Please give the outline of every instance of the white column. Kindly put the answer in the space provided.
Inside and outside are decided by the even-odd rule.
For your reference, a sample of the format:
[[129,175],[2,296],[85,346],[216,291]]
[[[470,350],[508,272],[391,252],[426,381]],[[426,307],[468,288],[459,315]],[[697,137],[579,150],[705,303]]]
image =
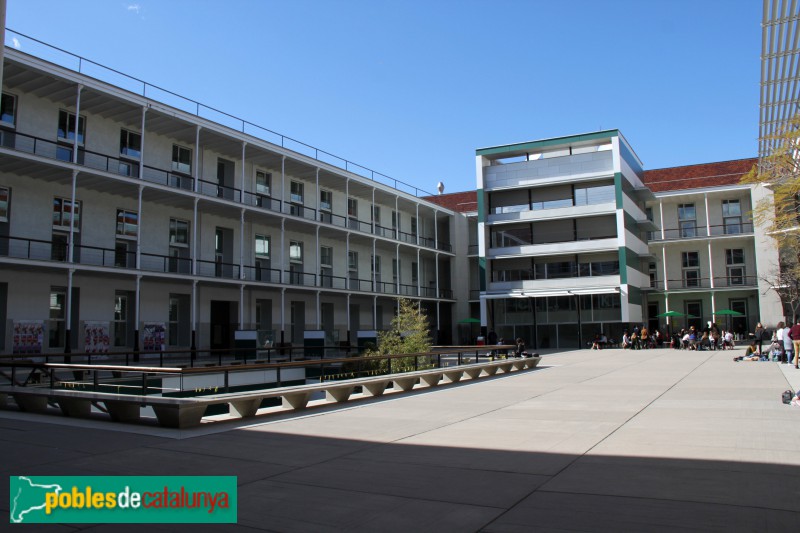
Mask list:
[[706,227],[707,231],[706,236],[709,237],[711,236],[710,223],[709,211],[708,200],[708,194],[704,192],[705,217],[706,219]]
[[197,262],[198,258],[197,255],[198,245],[197,241],[198,231],[198,208],[199,198],[195,198],[193,206],[193,216],[192,229],[193,233],[191,246],[192,264],[192,274],[196,276],[197,274]]
[[281,163],[281,212],[286,212],[283,206],[286,202],[285,197],[286,199],[285,190],[285,162],[286,156],[282,156]]
[[286,289],[282,287],[281,292],[281,305],[280,318],[281,338],[281,342],[286,342],[284,341],[285,329],[285,293]]
[[[416,275],[417,279],[417,288],[416,292],[417,298],[421,296],[421,267],[420,254],[420,250],[418,247],[417,250]],[[419,230],[418,233],[419,235]]]
[[[438,214],[437,210],[434,210],[433,215],[434,213],[434,248],[438,250],[439,248],[438,231],[437,214]],[[438,274],[437,277],[438,278]],[[437,280],[438,283],[438,279]]]
[[663,200],[659,200],[659,207],[660,221],[661,237],[662,241],[665,240],[664,216],[663,205]]
[[141,269],[141,236],[142,222],[143,192],[144,186],[140,184],[138,192],[137,217],[136,258],[136,268],[137,270]]
[[245,169],[246,153],[246,148],[247,142],[242,140],[242,146],[241,169],[241,181],[240,188],[241,192],[240,201],[243,202],[245,201],[244,194],[245,189],[246,191],[246,173]]
[[666,253],[666,246],[662,246],[662,259],[663,273],[664,291],[668,290],[667,268]]
[[245,243],[244,239],[245,233],[245,210],[243,207],[240,211],[240,240],[239,275],[240,279],[245,280],[244,259],[244,255]]
[[[74,256],[74,241],[75,219],[76,197],[76,186],[78,171],[73,169],[72,173],[71,188],[70,224],[69,228],[68,251],[68,262],[73,264]],[[69,293],[67,296],[68,300],[70,299]]]
[[401,294],[400,288],[401,282],[401,269],[399,249],[401,248],[399,242],[396,246],[396,260],[397,274],[396,287],[395,287],[397,296]]
[[200,136],[201,126],[197,125],[196,128],[196,135],[194,153],[193,175],[194,181],[194,192],[200,192],[199,177],[199,168],[200,146]]
[[320,227],[316,225],[316,270],[314,276],[317,281],[316,285],[321,286],[321,278],[318,277],[321,275],[320,244],[320,239],[319,235],[320,231]]
[[281,220],[280,258],[279,269],[279,278],[281,283],[285,282],[284,278],[285,262],[285,220],[283,217]]
[[316,201],[315,208],[317,215],[317,220],[321,220],[319,215],[320,205],[320,196],[319,175],[320,169],[318,166],[316,169],[315,181],[316,185]]
[[[377,275],[377,261],[376,244],[376,240],[377,239],[373,238],[372,257],[372,261],[371,259],[372,265],[372,288],[373,292],[377,292],[378,288],[376,279]],[[373,224],[373,230],[374,228],[374,222]]]
[[372,191],[371,214],[371,230],[373,235],[375,235],[375,229],[376,225],[375,216],[375,188],[373,188]]
[[435,288],[436,292],[435,296],[437,299],[441,297],[440,295],[439,284],[439,252],[436,252],[435,257]]
[[416,245],[419,246],[419,238],[421,222],[419,218],[419,205],[417,202],[416,207],[416,216],[415,216],[417,228],[416,229],[415,237]]
[[[396,226],[394,232],[394,238],[400,240],[400,221],[399,202],[399,198],[396,194],[395,199],[395,222]],[[399,277],[399,269],[398,271],[398,279]]]
[[350,290],[354,289],[349,285],[351,284],[349,270],[349,256],[350,258],[349,251],[350,251],[349,244],[350,232],[347,232],[346,235],[345,271],[346,287]]
[[145,153],[145,130],[147,106],[143,106],[142,109],[141,125],[140,136],[140,147],[139,170],[138,177],[142,178],[144,173]]
[[[80,123],[81,94],[84,85],[79,84],[77,87],[76,108],[75,117],[76,115],[75,124],[75,129],[73,143],[72,164],[78,164],[78,158]],[[67,129],[69,129],[69,125],[67,123]]]
[[710,286],[712,289],[715,287],[714,274],[714,268],[712,254],[712,247],[710,239],[708,245],[708,249],[709,271]]

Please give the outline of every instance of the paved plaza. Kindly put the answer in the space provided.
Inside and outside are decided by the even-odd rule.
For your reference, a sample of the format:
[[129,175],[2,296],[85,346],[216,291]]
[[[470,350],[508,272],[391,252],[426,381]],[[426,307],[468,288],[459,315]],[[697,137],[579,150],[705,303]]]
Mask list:
[[[635,351],[611,350],[545,354],[538,369],[439,388],[244,422],[210,424],[187,431],[0,411],[0,451],[4,476],[13,475],[237,475],[239,486],[238,526],[184,526],[193,531],[244,529],[254,531],[465,531],[800,531],[800,409],[781,404],[781,391],[800,388],[800,369],[774,363],[734,363],[731,358],[744,350],[717,352],[674,351],[666,349]],[[142,525],[39,526],[48,531],[142,531]],[[9,522],[8,481],[0,484],[0,523]],[[174,531],[182,526],[152,525],[148,531]],[[8,526],[34,531],[37,526]]]

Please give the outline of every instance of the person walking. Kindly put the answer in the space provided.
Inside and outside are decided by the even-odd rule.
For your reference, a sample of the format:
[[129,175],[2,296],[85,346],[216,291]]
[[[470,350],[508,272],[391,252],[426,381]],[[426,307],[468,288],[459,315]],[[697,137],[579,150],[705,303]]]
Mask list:
[[800,368],[798,365],[798,357],[800,354],[800,317],[798,317],[795,324],[790,328],[789,333],[789,337],[791,338],[793,345],[794,365],[796,369]]

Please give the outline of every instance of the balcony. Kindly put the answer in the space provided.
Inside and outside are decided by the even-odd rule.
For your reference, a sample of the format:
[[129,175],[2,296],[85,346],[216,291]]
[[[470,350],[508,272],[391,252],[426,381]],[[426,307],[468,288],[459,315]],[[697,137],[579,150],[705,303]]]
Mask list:
[[534,160],[492,165],[485,168],[485,189],[490,190],[496,188],[514,187],[534,184],[538,181],[550,178],[567,177],[574,179],[595,177],[599,175],[613,175],[613,169],[612,150],[604,150],[579,154],[550,157]]
[[[289,203],[261,194],[246,191],[215,182],[197,179],[197,192],[202,195],[229,201],[278,213],[282,213],[339,227],[376,235],[411,244],[418,244],[417,235],[400,231],[352,218],[334,214],[328,211],[320,211],[295,202]],[[132,178],[188,192],[195,192],[195,178],[190,175],[143,165],[136,161],[105,155],[78,147],[77,164],[83,167],[113,174],[127,178]],[[0,147],[72,164],[74,147],[14,131],[0,130]],[[451,253],[453,248],[450,243],[430,237],[419,237],[419,245],[435,250]]]
[[701,239],[719,237],[729,237],[741,235],[752,235],[754,231],[753,222],[742,222],[740,223],[710,226],[708,229],[704,226],[664,229],[663,233],[658,231],[650,232],[648,236],[650,242]]
[[[666,286],[668,290],[685,290],[712,289],[712,279],[713,281],[713,289],[753,289],[758,287],[758,278],[755,276],[721,276],[723,277],[680,279],[673,279],[667,280]],[[665,284],[663,280],[651,280],[650,288],[661,291],[665,290]]]

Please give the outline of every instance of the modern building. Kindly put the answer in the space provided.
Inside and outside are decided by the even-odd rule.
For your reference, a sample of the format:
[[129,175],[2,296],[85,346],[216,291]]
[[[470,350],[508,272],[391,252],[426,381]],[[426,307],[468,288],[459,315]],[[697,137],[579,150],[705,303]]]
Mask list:
[[646,268],[651,259],[646,234],[656,228],[645,213],[645,202],[654,197],[643,181],[642,164],[618,129],[578,135],[484,148],[476,150],[478,220],[478,261],[482,326],[496,331],[497,335],[506,338],[523,337],[541,348],[580,348],[599,331],[618,339],[627,324],[641,322],[644,318],[644,292],[651,285]]
[[456,281],[457,258],[467,256],[467,219],[418,195],[419,191],[293,140],[221,114],[186,99],[173,106],[142,94],[167,94],[162,90],[112,72],[118,83],[99,80],[100,67],[83,59],[76,70],[6,47],[0,113],[0,324],[0,348],[3,352],[104,350],[164,347],[226,348],[232,346],[235,330],[259,330],[261,342],[301,344],[309,330],[329,343],[354,342],[358,336],[388,327],[400,295],[421,301],[441,342],[451,342],[457,314],[466,314],[467,282]]

